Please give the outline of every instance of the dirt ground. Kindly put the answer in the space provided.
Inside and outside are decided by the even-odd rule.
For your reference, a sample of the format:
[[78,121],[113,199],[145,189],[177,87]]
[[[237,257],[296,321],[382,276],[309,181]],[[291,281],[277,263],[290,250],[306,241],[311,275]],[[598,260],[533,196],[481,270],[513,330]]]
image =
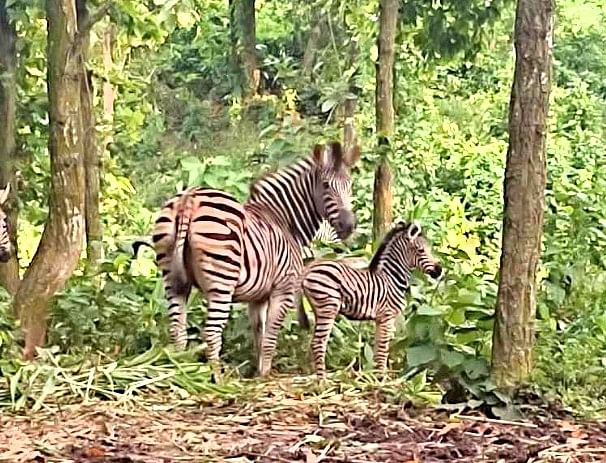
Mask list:
[[516,423],[488,419],[480,415],[453,416],[433,409],[414,409],[336,394],[329,397],[306,397],[282,393],[265,395],[245,402],[228,401],[218,402],[149,405],[101,402],[18,416],[5,413],[0,417],[0,461],[13,463],[94,462],[99,463],[242,462],[438,462],[606,462],[606,423],[592,422],[580,423],[560,415],[536,414],[529,421]]

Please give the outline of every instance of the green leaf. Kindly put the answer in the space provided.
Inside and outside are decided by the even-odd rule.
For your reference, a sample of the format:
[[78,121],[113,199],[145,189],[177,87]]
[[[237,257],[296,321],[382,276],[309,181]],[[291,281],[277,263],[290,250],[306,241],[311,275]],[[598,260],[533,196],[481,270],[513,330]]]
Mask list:
[[429,363],[436,359],[438,354],[436,347],[430,344],[421,345],[408,348],[406,352],[407,362],[410,367],[413,367]]
[[458,366],[462,364],[465,360],[465,355],[461,353],[454,351],[446,350],[442,349],[441,352],[441,360],[448,368],[453,369]]
[[465,361],[464,365],[464,369],[466,373],[470,379],[475,380],[488,375],[489,372],[487,363],[485,359],[479,358],[473,358]]
[[368,365],[372,365],[374,356],[373,350],[370,344],[366,343],[364,346],[364,357],[367,364]]
[[424,304],[422,304],[417,310],[417,314],[421,315],[430,316],[439,316],[444,314],[444,309],[439,307],[434,307]]
[[336,106],[337,102],[333,100],[327,99],[329,100],[324,101],[321,107],[321,111],[323,112],[327,112],[331,110]]

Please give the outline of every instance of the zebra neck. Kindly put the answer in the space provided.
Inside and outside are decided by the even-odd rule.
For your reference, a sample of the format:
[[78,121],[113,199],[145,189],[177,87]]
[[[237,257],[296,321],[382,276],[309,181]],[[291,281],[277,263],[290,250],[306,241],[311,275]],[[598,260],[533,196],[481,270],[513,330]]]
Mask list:
[[404,262],[398,262],[394,259],[390,259],[387,256],[379,265],[375,271],[375,273],[384,275],[389,281],[392,288],[396,290],[396,292],[404,295],[410,286],[410,279],[412,272],[412,270],[408,264]]
[[265,176],[252,185],[250,196],[247,203],[257,206],[258,210],[265,211],[275,217],[279,223],[283,224],[283,231],[288,234],[302,247],[308,246],[319,228],[322,218],[317,209],[314,195],[319,181],[317,169],[314,163],[311,159],[306,158],[290,166]]

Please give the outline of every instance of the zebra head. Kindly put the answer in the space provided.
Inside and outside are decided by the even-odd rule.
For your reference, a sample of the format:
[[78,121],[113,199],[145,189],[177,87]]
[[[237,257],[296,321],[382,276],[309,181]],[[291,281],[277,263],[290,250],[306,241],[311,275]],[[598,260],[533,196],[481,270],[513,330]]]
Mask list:
[[10,182],[6,187],[6,188],[0,191],[0,262],[4,263],[8,262],[11,255],[11,245],[8,230],[7,217],[2,209],[2,205],[7,201],[10,188]]
[[315,193],[315,199],[316,207],[322,218],[327,220],[334,229],[339,239],[343,240],[349,237],[356,227],[356,217],[352,208],[352,190],[351,167],[356,163],[360,156],[360,147],[356,146],[344,154],[340,142],[334,141],[324,145],[315,145],[313,156],[319,176]]
[[416,268],[435,279],[439,278],[442,273],[442,268],[438,260],[433,254],[430,246],[422,231],[421,226],[415,223],[411,223],[399,222],[396,226],[400,236],[400,253],[399,253],[405,263],[412,268]]

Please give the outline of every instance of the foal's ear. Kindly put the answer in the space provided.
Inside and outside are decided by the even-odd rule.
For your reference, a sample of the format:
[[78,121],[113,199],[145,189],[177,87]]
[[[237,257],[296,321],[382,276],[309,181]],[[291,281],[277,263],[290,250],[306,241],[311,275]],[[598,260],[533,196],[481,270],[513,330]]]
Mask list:
[[421,235],[422,231],[421,226],[418,224],[413,222],[409,225],[408,230],[408,239],[413,240],[417,238]]
[[3,190],[0,190],[0,205],[4,204],[7,201],[10,190],[10,181]]

